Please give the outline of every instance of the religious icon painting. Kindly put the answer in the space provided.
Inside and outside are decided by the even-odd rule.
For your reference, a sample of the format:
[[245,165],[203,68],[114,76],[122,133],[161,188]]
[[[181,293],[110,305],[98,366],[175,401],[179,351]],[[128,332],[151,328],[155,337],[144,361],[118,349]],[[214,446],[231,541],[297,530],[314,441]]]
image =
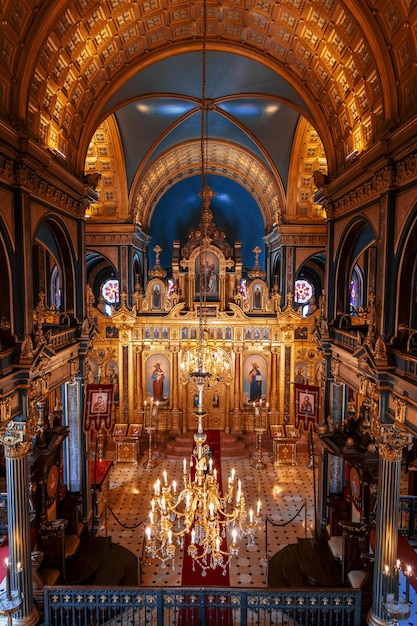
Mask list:
[[243,367],[243,387],[244,401],[247,403],[255,403],[266,397],[267,385],[267,360],[261,355],[252,355],[246,358]]
[[196,296],[198,299],[203,292],[207,301],[212,301],[217,300],[219,295],[218,286],[219,260],[213,252],[207,251],[198,256],[196,260]]
[[146,385],[146,398],[153,398],[154,403],[165,404],[169,403],[170,383],[170,364],[168,359],[165,355],[159,354],[154,354],[147,359],[145,367]]
[[157,283],[153,286],[152,291],[152,309],[155,310],[160,310],[161,308],[161,287],[159,283]]
[[253,309],[260,310],[262,307],[262,286],[258,283],[254,285],[253,290]]

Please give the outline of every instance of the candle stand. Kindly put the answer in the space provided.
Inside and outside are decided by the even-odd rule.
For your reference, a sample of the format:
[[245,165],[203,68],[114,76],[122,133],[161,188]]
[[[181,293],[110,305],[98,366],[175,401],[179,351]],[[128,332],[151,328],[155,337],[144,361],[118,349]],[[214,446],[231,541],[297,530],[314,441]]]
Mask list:
[[254,469],[264,469],[266,465],[262,457],[262,438],[268,427],[268,422],[269,404],[267,403],[263,406],[262,399],[257,403],[253,402],[253,410],[254,430],[256,438],[256,454],[257,452],[256,460],[253,464]]
[[22,604],[22,595],[20,591],[12,591],[8,594],[5,592],[0,593],[0,615],[6,617],[8,626],[12,626],[12,615],[18,611]]
[[262,458],[262,438],[264,433],[266,429],[262,428],[255,428],[256,440],[256,446],[257,456],[256,460],[253,464],[254,469],[265,469],[266,465]]
[[406,600],[402,598],[394,599],[394,594],[388,594],[387,599],[381,604],[384,610],[392,621],[392,626],[397,626],[400,620],[404,620],[410,617],[410,604]]
[[149,404],[145,399],[143,411],[145,431],[148,433],[149,442],[148,440],[148,458],[144,465],[145,469],[151,469],[157,466],[157,463],[153,457],[152,453],[153,451],[153,439],[156,434],[158,426],[158,415],[159,401],[154,402],[152,397]]
[[149,440],[148,445],[148,458],[146,462],[144,463],[144,467],[147,469],[151,469],[156,467],[157,463],[154,459],[152,454],[153,446],[153,438],[156,428],[152,426],[149,426],[145,427],[146,432],[147,430]]

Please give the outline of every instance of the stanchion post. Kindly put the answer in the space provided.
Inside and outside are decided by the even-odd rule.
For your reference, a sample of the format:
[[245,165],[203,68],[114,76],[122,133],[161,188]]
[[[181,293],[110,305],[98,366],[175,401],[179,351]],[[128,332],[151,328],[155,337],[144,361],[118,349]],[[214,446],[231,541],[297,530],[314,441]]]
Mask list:
[[305,538],[307,538],[307,501],[305,498],[304,502],[305,516]]

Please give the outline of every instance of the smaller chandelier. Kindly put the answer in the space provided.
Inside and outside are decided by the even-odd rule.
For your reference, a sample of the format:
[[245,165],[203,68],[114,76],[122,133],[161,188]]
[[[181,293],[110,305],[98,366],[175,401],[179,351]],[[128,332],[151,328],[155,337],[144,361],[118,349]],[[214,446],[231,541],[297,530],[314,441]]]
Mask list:
[[182,359],[181,366],[182,375],[187,376],[197,384],[200,379],[204,381],[204,386],[209,387],[221,382],[226,382],[231,375],[231,366],[229,358],[226,352],[217,346],[210,346],[204,338],[200,343],[198,347],[189,350]]
[[[201,567],[203,577],[209,569],[220,568],[224,576],[232,557],[239,553],[238,538],[243,536],[247,537],[248,545],[253,545],[256,527],[260,520],[261,502],[257,502],[256,513],[251,508],[247,513],[241,482],[236,476],[234,467],[228,479],[227,492],[222,496],[217,479],[217,472],[210,454],[209,447],[206,443],[207,436],[202,427],[202,395],[205,375],[201,371],[196,380],[199,389],[198,428],[194,435],[195,444],[189,469],[185,458],[183,462],[183,488],[178,491],[176,480],[169,484],[166,471],[163,472],[163,480],[158,479],[154,485],[154,493],[149,514],[149,524],[145,530],[145,550],[154,559],[160,559],[163,569],[170,560],[174,570],[176,543],[181,549],[185,548],[193,560],[193,567],[197,564]],[[231,542],[228,546],[226,538],[228,530],[231,535]]]

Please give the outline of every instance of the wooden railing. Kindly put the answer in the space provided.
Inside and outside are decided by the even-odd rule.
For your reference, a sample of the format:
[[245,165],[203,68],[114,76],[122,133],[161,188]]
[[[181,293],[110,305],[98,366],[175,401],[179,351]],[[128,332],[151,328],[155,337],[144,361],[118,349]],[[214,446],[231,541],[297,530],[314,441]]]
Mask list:
[[276,589],[272,590],[256,589],[246,590],[231,588],[192,588],[92,587],[46,587],[44,593],[45,626],[131,626],[158,626],[162,625],[183,626],[194,624],[201,626],[240,625],[284,626],[290,624],[313,624],[317,626],[360,626],[361,592],[357,589]]

